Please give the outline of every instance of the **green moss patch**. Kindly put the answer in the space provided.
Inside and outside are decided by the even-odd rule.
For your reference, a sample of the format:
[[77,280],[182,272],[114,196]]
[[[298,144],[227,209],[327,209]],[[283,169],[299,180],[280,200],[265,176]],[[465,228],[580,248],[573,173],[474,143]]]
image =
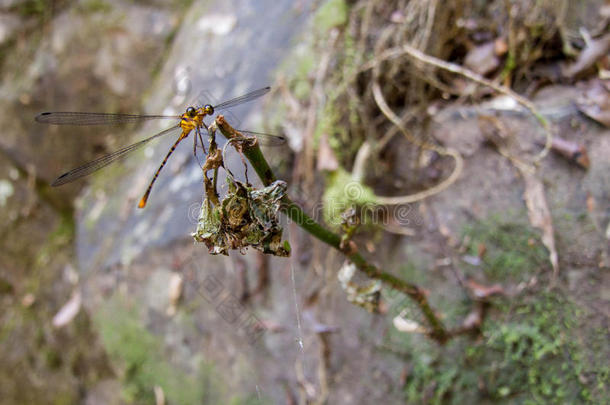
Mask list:
[[315,24],[317,29],[321,31],[326,31],[332,28],[345,25],[347,23],[348,13],[348,7],[345,0],[329,0],[319,8],[315,16]]
[[162,342],[141,325],[136,313],[128,305],[117,298],[113,298],[103,307],[96,319],[102,343],[111,357],[122,366],[123,398],[130,403],[154,403],[154,397],[153,386],[161,386],[170,403],[179,404],[187,404],[202,403],[203,393],[202,388],[204,384],[195,377],[179,369],[164,359]]
[[540,269],[549,267],[547,252],[540,240],[538,233],[525,222],[511,222],[503,220],[499,215],[467,226],[463,231],[467,241],[468,254],[476,256],[481,245],[485,247],[485,253],[482,258],[482,269],[490,281],[519,281],[529,275],[538,273]]
[[502,319],[489,319],[482,328],[482,338],[474,342],[468,339],[455,339],[443,348],[407,336],[412,355],[411,367],[405,386],[406,397],[413,403],[448,404],[477,403],[484,402],[506,404],[543,404],[602,403],[607,394],[606,384],[608,369],[603,360],[596,364],[586,360],[589,348],[579,331],[583,313],[581,309],[558,293],[549,292],[521,299],[517,304],[507,302],[502,310]]

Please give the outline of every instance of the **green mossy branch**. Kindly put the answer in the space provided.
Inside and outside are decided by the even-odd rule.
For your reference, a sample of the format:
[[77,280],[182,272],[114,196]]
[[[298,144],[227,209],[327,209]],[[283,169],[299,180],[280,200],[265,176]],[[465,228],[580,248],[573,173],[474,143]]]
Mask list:
[[[286,195],[282,200],[282,212],[306,231],[321,241],[340,251],[361,271],[371,278],[379,280],[392,289],[402,292],[415,301],[425,317],[429,325],[428,336],[440,343],[445,343],[453,334],[447,330],[429,303],[425,291],[416,285],[405,281],[381,270],[368,262],[360,253],[341,249],[341,237],[325,228],[310,217],[295,203]],[[250,146],[244,146],[241,151],[249,161],[265,186],[269,185],[277,179],[257,144]],[[215,123],[220,132],[228,139],[235,139],[243,136],[228,124],[222,115],[216,118]],[[461,329],[459,333],[464,333]]]

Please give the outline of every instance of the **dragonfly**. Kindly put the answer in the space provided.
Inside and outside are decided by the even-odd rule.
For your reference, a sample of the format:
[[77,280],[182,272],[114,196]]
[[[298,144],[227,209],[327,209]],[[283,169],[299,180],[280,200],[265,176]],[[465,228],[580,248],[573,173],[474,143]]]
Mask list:
[[[147,115],[108,113],[76,112],[44,112],[37,115],[34,120],[42,124],[83,126],[108,125],[126,123],[137,123],[152,120],[174,119],[178,122],[171,127],[156,134],[75,168],[59,176],[50,186],[54,187],[63,185],[89,175],[103,168],[121,158],[141,148],[153,140],[171,134],[175,134],[179,136],[169,150],[153,177],[139,203],[137,208],[145,208],[153,186],[161,171],[180,142],[194,132],[193,152],[196,157],[197,140],[201,141],[201,148],[205,151],[201,131],[208,128],[204,121],[205,117],[214,115],[216,113],[256,99],[264,95],[270,91],[270,87],[264,87],[220,103],[216,105],[206,104],[202,106],[189,106],[182,115]],[[280,145],[284,143],[286,137],[256,132],[238,130],[248,136],[255,137],[264,145]]]

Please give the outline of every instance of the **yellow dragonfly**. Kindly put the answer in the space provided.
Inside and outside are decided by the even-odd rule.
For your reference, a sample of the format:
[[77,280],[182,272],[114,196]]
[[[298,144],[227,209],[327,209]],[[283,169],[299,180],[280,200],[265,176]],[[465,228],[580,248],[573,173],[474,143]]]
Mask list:
[[[161,119],[170,119],[179,120],[177,124],[156,134],[75,168],[59,176],[51,185],[58,186],[71,182],[95,172],[134,151],[139,149],[153,140],[169,134],[175,134],[179,136],[172,146],[154,175],[145,193],[139,202],[138,207],[144,209],[153,186],[161,171],[179,143],[194,131],[193,153],[196,154],[197,143],[198,139],[205,154],[205,149],[201,132],[202,128],[207,131],[207,126],[204,121],[205,116],[211,116],[217,112],[257,99],[270,91],[270,87],[264,87],[213,106],[209,103],[199,107],[190,105],[181,116],[167,115],[147,115],[81,112],[44,112],[34,117],[36,121],[43,124],[87,126],[96,125],[107,125],[138,122]],[[244,134],[257,137],[263,145],[280,145],[285,143],[285,138],[281,136],[239,130]]]

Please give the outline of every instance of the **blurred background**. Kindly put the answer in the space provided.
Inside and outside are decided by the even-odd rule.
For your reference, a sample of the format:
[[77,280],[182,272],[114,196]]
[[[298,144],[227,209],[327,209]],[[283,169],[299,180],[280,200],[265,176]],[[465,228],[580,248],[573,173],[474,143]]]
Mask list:
[[[230,404],[508,403],[608,403],[610,276],[610,131],[610,5],[602,0],[483,1],[337,0],[214,1],[180,0],[1,0],[0,5],[0,207],[0,404]],[[291,258],[268,257],[254,250],[218,257],[192,239],[204,193],[201,170],[188,140],[180,145],[156,183],[145,210],[135,206],[174,139],[164,139],[83,180],[56,188],[49,184],[67,170],[169,127],[172,122],[100,127],[48,126],[33,121],[41,111],[80,111],[178,115],[199,99],[213,104],[270,84],[272,91],[266,97],[232,109],[226,117],[234,127],[285,135],[288,143],[264,151],[278,178],[288,181],[290,197],[320,223],[340,234],[344,209],[351,207],[361,220],[353,242],[370,263],[424,289],[438,316],[454,334],[443,346],[425,335],[426,324],[417,306],[406,297],[362,277],[345,278],[344,256],[283,218],[284,236],[292,246]],[[512,98],[466,78],[474,75],[529,99],[539,118]],[[358,306],[357,285],[374,291],[374,305]],[[244,172],[238,155],[229,153],[226,163],[241,176]],[[553,137],[549,154],[537,160],[548,138],[543,119]],[[454,72],[438,67],[437,60],[451,62]]]

